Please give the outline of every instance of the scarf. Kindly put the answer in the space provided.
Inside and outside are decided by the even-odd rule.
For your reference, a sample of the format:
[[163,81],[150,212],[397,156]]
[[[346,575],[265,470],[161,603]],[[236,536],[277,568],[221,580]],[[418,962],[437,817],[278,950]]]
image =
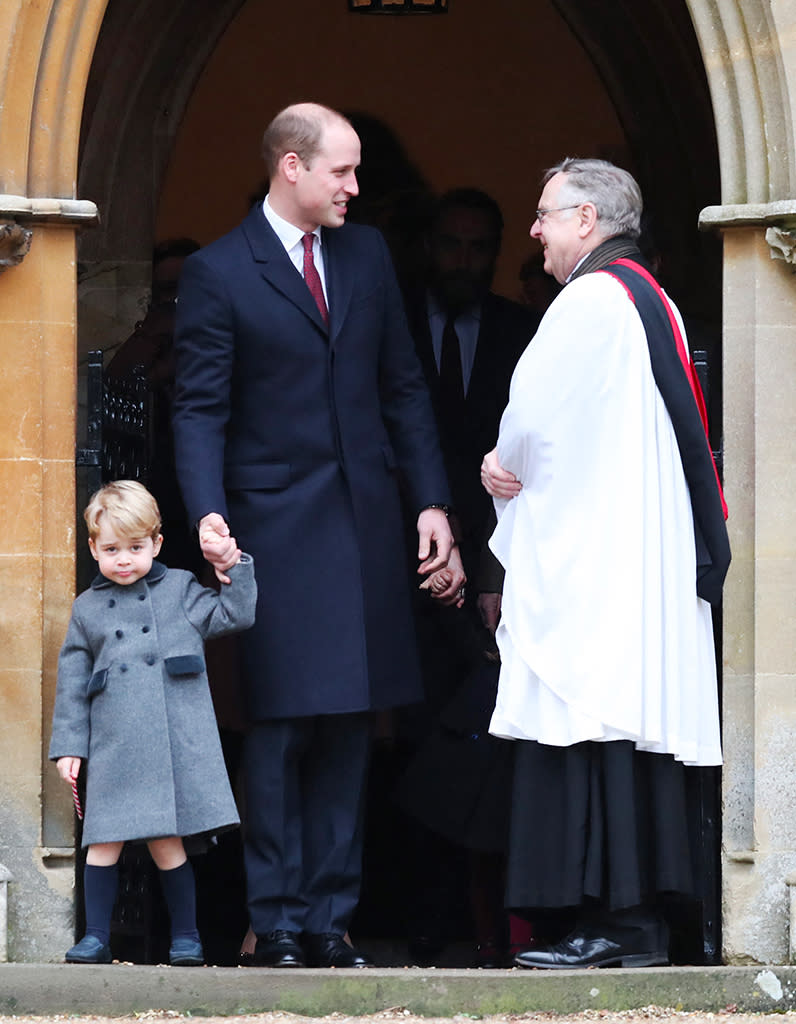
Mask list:
[[587,255],[571,274],[567,280],[567,284],[585,274],[606,268],[611,263],[619,259],[630,259],[645,266],[646,264],[636,243],[629,235],[618,235],[605,240]]

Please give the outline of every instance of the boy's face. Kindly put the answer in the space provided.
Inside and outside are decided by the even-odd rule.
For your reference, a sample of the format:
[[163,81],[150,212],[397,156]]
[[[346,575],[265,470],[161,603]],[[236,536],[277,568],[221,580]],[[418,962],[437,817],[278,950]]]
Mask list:
[[121,585],[129,585],[144,577],[151,569],[153,560],[159,552],[162,544],[162,534],[154,539],[150,536],[135,538],[121,536],[107,520],[101,518],[98,537],[89,539],[89,546],[101,574],[108,579]]

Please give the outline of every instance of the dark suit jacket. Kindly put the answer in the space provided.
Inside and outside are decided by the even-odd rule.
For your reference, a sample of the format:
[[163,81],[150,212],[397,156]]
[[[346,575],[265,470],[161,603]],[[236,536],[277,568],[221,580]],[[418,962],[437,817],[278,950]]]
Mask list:
[[328,331],[305,284],[258,206],[237,229],[188,258],[181,277],[176,330],[177,364],[174,428],[177,469],[191,521],[213,510],[225,516],[240,546],[254,555],[259,591],[256,625],[242,637],[242,656],[254,717],[267,718],[380,709],[415,700],[420,694],[402,530],[397,473],[404,479],[415,512],[425,505],[450,501],[430,401],[408,331],[401,298],[385,242],[375,229],[353,224],[322,232],[330,317]]
[[461,430],[446,421],[439,393],[439,376],[434,356],[425,297],[410,304],[410,323],[417,351],[432,398],[453,497],[453,503],[461,528],[468,576],[474,583],[478,567],[472,556],[485,540],[485,530],[493,502],[480,483],[480,466],[484,455],[495,446],[501,417],[507,403],[511,377],[517,361],[536,331],[540,318],[525,307],[490,292],[484,300],[475,356],[465,403],[465,422]]

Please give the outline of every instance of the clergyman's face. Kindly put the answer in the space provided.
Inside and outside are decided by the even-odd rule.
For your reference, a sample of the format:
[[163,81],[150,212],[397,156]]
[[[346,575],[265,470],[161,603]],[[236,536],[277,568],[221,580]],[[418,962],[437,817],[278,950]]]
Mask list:
[[538,209],[545,212],[541,221],[537,217],[531,226],[530,235],[542,243],[543,248],[545,272],[552,275],[559,284],[564,284],[570,274],[587,250],[580,232],[579,206],[563,209],[573,204],[559,199],[566,175],[559,172],[547,182],[538,203]]
[[360,163],[361,150],[359,136],[346,122],[334,122],[324,127],[320,149],[307,165],[300,163],[294,198],[299,217],[302,221],[298,226],[309,232],[319,225],[332,228],[341,226],[345,220],[349,200],[359,193],[356,171]]
[[486,211],[453,206],[445,212],[434,227],[429,244],[432,288],[447,309],[457,310],[482,301],[491,287],[499,246],[499,240],[493,220]]

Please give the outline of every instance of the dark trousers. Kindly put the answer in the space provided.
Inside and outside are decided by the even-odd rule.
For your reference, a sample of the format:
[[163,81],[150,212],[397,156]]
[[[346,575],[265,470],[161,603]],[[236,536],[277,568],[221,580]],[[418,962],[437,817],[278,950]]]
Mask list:
[[277,928],[295,932],[344,934],[359,898],[362,856],[364,800],[370,736],[370,719],[365,712],[262,721],[255,724],[247,736],[245,754],[246,821],[244,846],[250,921],[254,932],[260,937]]

